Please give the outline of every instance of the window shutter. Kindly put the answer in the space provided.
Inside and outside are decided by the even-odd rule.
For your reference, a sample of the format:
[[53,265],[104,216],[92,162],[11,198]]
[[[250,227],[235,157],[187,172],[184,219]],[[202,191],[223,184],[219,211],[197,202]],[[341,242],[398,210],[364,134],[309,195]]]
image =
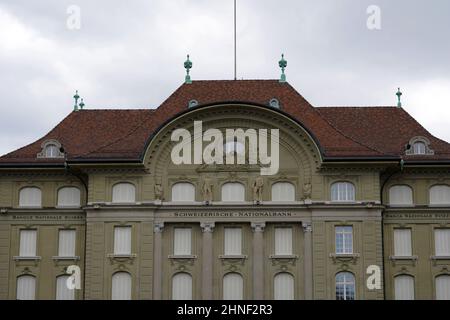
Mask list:
[[130,255],[131,253],[131,231],[132,231],[131,227],[115,227],[114,230],[114,254],[119,255]]
[[172,299],[175,300],[192,300],[192,276],[186,273],[179,273],[175,275],[174,275],[172,279]]
[[399,276],[395,277],[395,299],[398,300],[414,300],[414,278],[411,276],[406,275],[402,276]]
[[21,230],[20,233],[20,243],[19,256],[24,257],[35,257],[36,255],[36,246],[37,234],[37,230]]
[[194,202],[195,200],[195,187],[193,184],[189,183],[177,183],[172,186],[172,201],[175,202]]
[[404,256],[408,257],[412,256],[411,231],[411,229],[395,229],[394,232],[394,255],[398,257],[400,257]]
[[41,207],[42,203],[41,201],[42,195],[41,191],[39,188],[33,187],[28,187],[21,189],[19,195],[19,206],[22,207]]
[[118,272],[113,275],[112,280],[112,300],[131,300],[131,295],[132,281],[131,276],[129,273],[123,272]]
[[439,300],[450,300],[450,276],[446,275],[444,275],[436,277],[436,299]]
[[33,276],[25,275],[17,278],[17,283],[16,296],[17,300],[35,300],[35,277]]
[[450,256],[450,229],[435,229],[435,244],[436,256]]
[[241,275],[236,273],[230,273],[226,275],[225,275],[223,279],[223,300],[243,300],[243,279]]
[[292,228],[275,228],[275,255],[292,255]]
[[58,256],[63,257],[75,257],[76,239],[76,230],[60,230],[59,233],[59,239]]
[[274,278],[274,299],[277,300],[294,300],[294,278],[291,274],[287,273],[278,273]]
[[174,255],[191,255],[192,253],[191,247],[192,243],[192,232],[191,228],[174,228]]
[[242,253],[242,230],[239,228],[225,228],[224,231],[224,254],[227,255],[241,255]]
[[284,182],[280,182],[272,185],[272,201],[295,201],[295,187],[293,184]]
[[58,206],[61,207],[79,207],[81,202],[81,196],[80,191],[78,188],[72,187],[63,187],[65,188],[61,188],[58,192]]
[[56,300],[74,300],[75,298],[75,290],[72,290],[67,287],[67,281],[69,278],[69,276],[64,275],[62,276],[57,277],[56,292]]

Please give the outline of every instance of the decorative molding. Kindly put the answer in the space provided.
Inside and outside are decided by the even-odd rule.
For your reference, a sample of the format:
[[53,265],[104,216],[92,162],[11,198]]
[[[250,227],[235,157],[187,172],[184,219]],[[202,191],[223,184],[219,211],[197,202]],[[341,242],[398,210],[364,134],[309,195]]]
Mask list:
[[310,223],[302,222],[302,226],[304,233],[308,233],[312,232],[312,224]]
[[273,267],[274,266],[280,265],[283,266],[289,265],[295,266],[297,261],[299,258],[299,256],[297,255],[271,255],[270,254],[269,259],[271,259]]
[[265,222],[253,222],[251,223],[251,227],[253,231],[254,232],[264,232],[264,231],[266,224]]
[[418,256],[416,255],[412,256],[406,256],[408,257],[402,256],[389,256],[389,260],[391,261],[393,266],[402,265],[409,265],[416,266],[418,260]]
[[133,264],[134,261],[137,256],[136,254],[121,255],[113,254],[107,254],[107,258],[109,258],[111,265],[115,263],[126,263]]
[[207,222],[205,223],[201,223],[200,226],[202,230],[203,233],[212,233],[215,226],[215,223],[213,222]]
[[159,223],[155,223],[154,226],[154,233],[162,233],[164,228],[164,222],[157,222]]
[[334,264],[338,263],[336,262],[345,263],[349,263],[356,264],[359,258],[360,258],[360,254],[359,253],[349,254],[341,254],[331,253],[330,256],[330,258],[332,258]]

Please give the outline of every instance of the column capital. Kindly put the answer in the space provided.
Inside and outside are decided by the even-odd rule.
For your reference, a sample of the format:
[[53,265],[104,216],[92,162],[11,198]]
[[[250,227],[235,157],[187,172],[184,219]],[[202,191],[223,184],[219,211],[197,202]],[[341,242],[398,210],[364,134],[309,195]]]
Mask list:
[[159,223],[155,223],[154,226],[154,232],[157,233],[162,233],[164,228],[164,222],[157,222]]
[[251,224],[251,228],[252,228],[254,232],[264,232],[264,227],[265,229],[266,223],[264,222],[252,222]]
[[208,222],[206,223],[201,223],[200,226],[202,230],[203,233],[212,233],[215,226],[215,223],[213,222]]
[[302,226],[305,233],[309,233],[312,232],[312,224],[309,222],[302,222]]

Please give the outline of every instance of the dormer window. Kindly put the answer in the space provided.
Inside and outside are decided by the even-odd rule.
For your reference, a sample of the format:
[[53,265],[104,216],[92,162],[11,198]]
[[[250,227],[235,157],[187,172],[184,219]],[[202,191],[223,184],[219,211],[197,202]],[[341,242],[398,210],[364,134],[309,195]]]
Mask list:
[[269,106],[273,108],[280,109],[280,103],[278,99],[274,98],[270,100],[269,105]]
[[199,105],[198,101],[196,100],[190,100],[188,104],[188,108],[193,108]]
[[434,155],[434,151],[430,149],[430,142],[427,138],[423,137],[413,137],[415,138],[411,139],[406,149],[406,155]]
[[53,140],[47,140],[42,143],[41,148],[42,148],[41,152],[37,154],[37,158],[45,158],[49,159],[60,158],[64,158],[64,153],[61,152],[61,143],[60,143],[56,140],[51,139]]

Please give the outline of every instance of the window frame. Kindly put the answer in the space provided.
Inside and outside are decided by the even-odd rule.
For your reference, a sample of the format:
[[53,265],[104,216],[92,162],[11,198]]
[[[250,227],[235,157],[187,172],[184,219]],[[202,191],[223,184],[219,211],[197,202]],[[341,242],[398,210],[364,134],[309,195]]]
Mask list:
[[[336,181],[330,184],[330,196],[331,202],[338,203],[352,203],[356,202],[356,187],[354,183],[350,181]],[[341,193],[340,186],[341,188],[344,184],[346,187],[345,193],[346,195],[345,199],[339,199]],[[348,199],[348,195],[349,189],[348,191],[347,186],[351,186],[353,192],[349,194],[352,195],[352,199]],[[336,192],[337,196],[336,200],[334,197],[333,197],[335,193],[333,188],[337,188]]]
[[[346,301],[356,300],[357,293],[356,278],[354,274],[348,271],[342,271],[335,274],[335,300]],[[338,285],[344,286],[343,287],[343,298],[345,299],[338,299]],[[351,282],[346,280],[348,279],[344,277],[344,281],[342,281],[338,282],[338,276],[341,276],[339,275],[345,276],[350,275],[352,280],[354,281]],[[348,294],[348,286],[353,289],[353,295],[350,295],[351,299],[349,299]]]
[[[338,255],[350,255],[354,254],[354,227],[351,225],[335,225],[334,229],[335,233],[335,254]],[[339,241],[338,240],[338,235],[342,235],[342,252],[337,251],[339,247],[338,245]],[[346,246],[346,241],[348,237],[349,234],[350,235],[351,245],[350,251]],[[351,232],[345,230],[350,228]],[[339,229],[342,229],[342,232],[338,232]]]

